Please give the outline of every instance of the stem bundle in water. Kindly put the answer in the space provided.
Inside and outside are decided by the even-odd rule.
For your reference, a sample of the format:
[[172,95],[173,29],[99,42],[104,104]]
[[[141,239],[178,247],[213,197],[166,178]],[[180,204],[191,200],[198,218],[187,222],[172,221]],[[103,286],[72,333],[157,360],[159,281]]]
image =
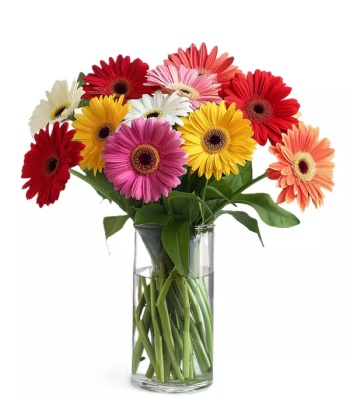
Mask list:
[[213,339],[212,324],[213,320],[209,286],[208,281],[212,278],[210,275],[198,278],[183,278],[174,267],[167,278],[161,278],[153,271],[151,278],[147,278],[140,276],[135,276],[139,294],[134,312],[134,328],[135,342],[133,353],[132,374],[147,374],[148,379],[155,379],[159,382],[175,381],[184,382],[198,378],[210,378],[212,374]]
[[208,386],[212,383],[213,369],[213,300],[212,227],[190,237],[190,273],[188,277],[182,276],[162,246],[160,230],[155,227],[141,226],[137,235],[138,244],[135,256],[134,281],[134,330],[132,364],[132,380],[135,385],[152,390],[175,392],[187,392]]

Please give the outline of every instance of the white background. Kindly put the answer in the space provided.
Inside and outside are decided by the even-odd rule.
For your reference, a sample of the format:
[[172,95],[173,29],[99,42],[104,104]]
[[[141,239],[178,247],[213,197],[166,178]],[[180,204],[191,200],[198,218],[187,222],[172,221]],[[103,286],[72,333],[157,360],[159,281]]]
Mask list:
[[[312,206],[302,213],[294,204],[286,207],[300,218],[301,224],[293,229],[279,230],[260,224],[265,246],[261,246],[256,236],[224,216],[217,221],[215,243],[215,352],[214,383],[212,388],[192,396],[202,399],[308,399],[350,400],[350,290],[348,177],[349,141],[349,27],[345,1],[253,1],[237,2],[173,1],[79,1],[33,2],[10,2],[1,11],[1,190],[0,365],[0,398],[6,400],[137,399],[164,398],[168,396],[140,391],[130,385],[133,230],[131,222],[106,244],[102,224],[102,217],[121,213],[115,206],[103,203],[91,188],[72,176],[56,204],[39,209],[34,200],[26,201],[20,177],[24,154],[29,150],[31,138],[27,122],[34,108],[56,79],[73,80],[80,71],[90,72],[92,65],[120,54],[142,59],[153,68],[178,49],[206,42],[209,49],[218,44],[220,54],[227,52],[236,58],[234,63],[246,72],[259,68],[280,76],[293,88],[292,96],[300,102],[304,121],[320,128],[321,137],[329,137],[335,150],[334,192],[326,192],[325,206],[316,210]],[[265,147],[256,157],[255,175],[262,173],[271,159]],[[256,189],[269,192],[274,199],[279,194],[273,182],[265,180]]]

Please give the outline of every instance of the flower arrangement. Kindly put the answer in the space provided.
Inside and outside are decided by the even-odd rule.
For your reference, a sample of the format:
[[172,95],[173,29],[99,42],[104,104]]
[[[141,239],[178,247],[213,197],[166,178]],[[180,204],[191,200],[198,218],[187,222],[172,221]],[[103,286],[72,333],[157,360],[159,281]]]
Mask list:
[[[266,71],[243,72],[233,64],[234,58],[226,53],[219,55],[217,45],[210,52],[204,42],[198,48],[194,43],[184,50],[180,48],[152,70],[143,60],[119,55],[92,67],[92,72],[80,73],[69,89],[67,81],[56,81],[34,110],[29,122],[33,140],[30,150],[25,154],[22,173],[27,200],[35,197],[39,208],[56,202],[72,175],[86,182],[104,199],[115,204],[123,211],[122,215],[104,217],[106,239],[121,230],[128,219],[132,220],[152,256],[153,270],[150,283],[143,280],[135,308],[135,328],[136,336],[133,357],[133,374],[146,354],[149,359],[149,366],[145,376],[163,383],[171,379],[181,382],[192,381],[196,376],[210,374],[212,370],[212,311],[208,294],[202,284],[192,280],[190,260],[191,241],[196,235],[192,227],[209,226],[221,215],[228,214],[262,240],[257,219],[238,209],[241,204],[251,207],[263,222],[271,227],[288,228],[299,224],[298,218],[279,205],[296,201],[302,212],[312,203],[317,208],[324,203],[324,189],[331,191],[333,186],[333,151],[327,138],[320,139],[319,129],[300,121],[300,103],[289,96],[292,90],[280,77]],[[277,158],[259,176],[253,176],[252,159],[257,146],[265,146]],[[248,188],[265,178],[275,180],[279,193],[275,202],[268,193],[245,193]]]

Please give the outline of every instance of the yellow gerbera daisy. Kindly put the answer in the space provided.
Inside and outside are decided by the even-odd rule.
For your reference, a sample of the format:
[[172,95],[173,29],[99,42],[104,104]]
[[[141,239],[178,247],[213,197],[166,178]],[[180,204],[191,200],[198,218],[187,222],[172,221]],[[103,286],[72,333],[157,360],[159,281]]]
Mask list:
[[193,112],[187,117],[182,118],[184,125],[177,128],[182,134],[183,143],[182,147],[189,154],[188,163],[194,173],[197,169],[199,177],[204,174],[208,180],[213,174],[216,180],[220,180],[223,174],[228,175],[232,172],[237,175],[238,173],[238,165],[244,166],[247,160],[252,160],[252,155],[256,147],[256,142],[252,137],[254,133],[249,120],[243,118],[243,113],[237,109],[233,102],[227,110],[224,100],[218,105],[212,102],[208,102],[204,104],[198,109]]
[[117,101],[114,95],[110,96],[103,96],[92,98],[89,105],[82,108],[82,114],[77,114],[76,119],[71,125],[77,130],[74,139],[80,141],[85,145],[85,149],[80,153],[84,158],[80,163],[81,169],[92,169],[95,176],[97,171],[102,172],[104,165],[104,161],[101,154],[105,144],[107,137],[115,132],[132,106],[128,104],[123,104],[124,96],[120,96]]

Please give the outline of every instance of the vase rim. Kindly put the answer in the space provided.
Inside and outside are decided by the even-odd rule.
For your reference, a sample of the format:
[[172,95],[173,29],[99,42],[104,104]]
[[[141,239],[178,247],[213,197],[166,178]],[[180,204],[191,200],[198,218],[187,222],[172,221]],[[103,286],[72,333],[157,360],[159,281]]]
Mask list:
[[[192,225],[190,226],[190,230],[198,231],[203,230],[210,229],[214,229],[215,225],[214,223],[208,223],[210,224],[196,225]],[[134,228],[151,228],[158,229],[164,225],[156,224],[133,224]]]
[[192,230],[196,230],[195,231],[199,230],[214,229],[215,225],[216,224],[212,223],[210,224],[197,225],[193,225],[189,228]]

